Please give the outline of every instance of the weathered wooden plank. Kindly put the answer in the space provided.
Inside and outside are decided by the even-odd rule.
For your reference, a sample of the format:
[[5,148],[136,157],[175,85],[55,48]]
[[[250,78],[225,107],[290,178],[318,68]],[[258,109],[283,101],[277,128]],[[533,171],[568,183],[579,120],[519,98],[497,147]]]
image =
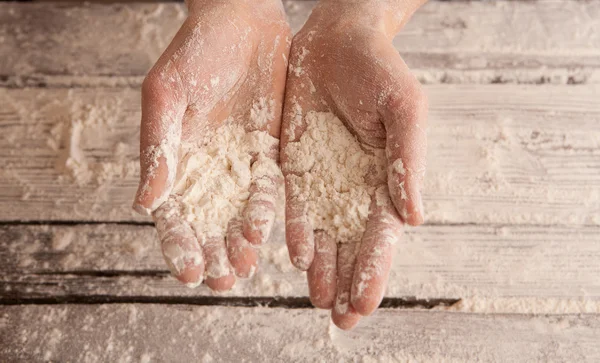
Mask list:
[[[460,85],[433,85],[425,87],[430,99],[428,172],[424,191],[426,219],[429,223],[467,223],[565,225],[600,225],[600,219],[600,85],[572,86]],[[73,89],[0,89],[0,188],[0,220],[148,221],[130,211],[130,204],[137,185],[140,105],[138,90],[125,88]]]
[[[600,301],[600,243],[600,228],[513,226],[509,227],[461,226],[426,226],[408,230],[405,238],[398,246],[392,269],[387,296],[393,298],[415,297],[421,299],[464,299],[463,308],[473,311],[472,298],[486,305],[486,299],[526,298],[591,301]],[[214,296],[205,286],[192,290],[182,286],[170,277],[162,258],[154,229],[150,226],[104,225],[82,225],[78,226],[5,226],[0,229],[0,300],[10,300],[83,296],[132,297]],[[277,228],[270,242],[260,249],[262,265],[253,279],[239,281],[233,290],[224,295],[234,297],[263,296],[306,297],[308,293],[304,274],[294,269],[288,259],[281,228]],[[566,309],[575,312],[595,311],[595,307],[576,306]],[[544,306],[539,309],[531,307],[526,311],[548,310],[555,307]]]
[[[558,0],[539,2],[430,2],[423,7],[393,42],[422,81],[431,83],[512,82],[541,83],[599,83],[600,76],[600,4],[596,2]],[[184,5],[171,3],[151,4],[119,4],[109,5],[91,4],[5,3],[0,6],[0,85],[14,86],[33,85],[139,85],[144,75],[168,43],[186,16]],[[284,1],[290,23],[295,32],[301,27],[316,1]],[[77,77],[84,75],[92,78]]]
[[380,310],[374,316],[364,319],[354,331],[344,332],[328,325],[327,312],[301,309],[211,307],[118,304],[114,305],[81,305],[53,306],[37,305],[0,307],[0,332],[3,338],[0,347],[0,361],[151,362],[247,362],[270,361],[308,362],[323,361],[389,362],[425,361],[430,362],[463,362],[467,361],[504,362],[564,361],[595,362],[600,359],[600,348],[597,343],[600,332],[600,317],[596,315],[531,316],[525,315],[488,315],[424,311]]

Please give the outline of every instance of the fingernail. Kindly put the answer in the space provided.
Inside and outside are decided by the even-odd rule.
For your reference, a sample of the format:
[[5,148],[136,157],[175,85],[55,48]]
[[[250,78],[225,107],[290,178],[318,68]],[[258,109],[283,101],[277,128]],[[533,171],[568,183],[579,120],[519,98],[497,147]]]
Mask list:
[[165,202],[166,202],[169,197],[170,196],[166,194],[164,194],[154,199],[150,207],[146,207],[140,203],[140,199],[136,197],[132,206],[133,210],[141,215],[145,216],[149,216]]
[[307,257],[303,256],[297,256],[293,258],[292,262],[294,266],[302,271],[304,271],[308,270],[311,264],[311,262]]
[[186,268],[200,266],[203,262],[203,255],[198,251],[186,251],[177,244],[167,243],[163,243],[163,256],[171,272],[175,277],[179,277],[183,273]]
[[346,293],[339,294],[336,299],[334,308],[337,313],[341,315],[345,314],[348,312],[349,304],[349,293],[345,292]]
[[422,197],[420,192],[417,192],[415,196],[415,200],[413,200],[413,210],[409,217],[408,223],[413,226],[421,225],[424,221],[424,215]]
[[184,258],[185,254],[183,250],[179,245],[175,244],[163,244],[163,256],[168,267],[171,272],[175,277],[179,276],[185,267]]
[[258,245],[264,243],[268,240],[274,221],[274,213],[267,213],[271,211],[266,211],[262,218],[258,219],[255,219],[249,223],[249,237],[256,237],[248,240],[255,245],[254,241],[258,241]]
[[256,271],[257,267],[254,265],[253,264],[250,268],[250,269],[246,277],[244,278],[252,278],[254,275]]
[[193,289],[198,287],[202,282],[202,280],[199,280],[195,282],[190,282],[183,284],[188,288]]
[[145,216],[150,216],[152,211],[150,209],[145,207],[140,204],[139,204],[137,200],[135,200],[132,206],[132,209],[139,214]]

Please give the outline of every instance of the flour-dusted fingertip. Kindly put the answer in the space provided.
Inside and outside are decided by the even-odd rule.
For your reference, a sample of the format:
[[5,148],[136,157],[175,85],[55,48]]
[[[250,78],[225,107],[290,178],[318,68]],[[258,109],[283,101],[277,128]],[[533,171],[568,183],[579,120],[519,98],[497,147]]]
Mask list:
[[342,303],[336,299],[331,315],[331,321],[339,328],[347,331],[353,329],[357,325],[360,320],[362,316],[357,312],[349,301]]
[[313,262],[315,254],[314,236],[314,232],[306,216],[295,211],[290,205],[288,205],[286,214],[286,240],[288,248],[288,252],[292,263],[295,267],[302,271],[307,271]]
[[[149,216],[169,199],[170,195],[170,190],[172,186],[172,177],[167,176],[167,184],[159,183],[155,183],[156,178],[149,180],[143,180],[141,181],[135,196],[132,206],[133,210],[144,216]],[[153,184],[156,184],[153,189]]]
[[137,202],[137,200],[133,202],[132,209],[139,214],[143,216],[151,216],[152,212],[153,211],[149,208],[143,206]]
[[368,316],[372,314],[379,306],[381,304],[382,298],[376,297],[374,298],[370,297],[366,297],[362,296],[364,297],[352,298],[352,304],[359,315],[364,316]]
[[225,240],[224,238],[216,237],[209,237],[204,241],[203,250],[206,261],[205,284],[214,291],[221,292],[226,291],[232,288],[235,282],[235,274],[234,269],[231,265],[229,258]]
[[185,250],[178,244],[172,243],[168,242],[162,244],[162,251],[165,262],[171,273],[176,279],[185,284],[199,284],[203,281],[204,267],[204,259],[200,250]]
[[299,256],[291,256],[291,261],[294,266],[298,269],[302,271],[307,271],[310,267],[312,263],[312,259],[311,256],[301,255]]
[[418,226],[424,223],[424,213],[423,208],[422,197],[420,192],[415,192],[413,198],[410,202],[405,204],[409,204],[408,210],[410,211],[404,221],[408,224],[412,226]]
[[307,271],[313,262],[315,254],[314,247],[314,238],[312,229],[305,227],[297,231],[288,227],[286,230],[286,239],[288,243],[288,251],[292,264],[298,269],[302,271]]
[[216,292],[225,292],[232,289],[234,285],[236,280],[234,274],[229,274],[229,275],[216,278],[207,277],[205,281],[206,285],[212,290]]
[[228,257],[237,277],[242,278],[249,278],[253,276],[258,266],[258,256],[257,251],[249,241],[243,236],[242,229],[242,221],[238,218],[230,220],[227,231],[226,244]]
[[307,272],[307,277],[309,288],[309,295],[311,303],[317,308],[326,309],[332,309],[336,295],[337,277],[337,245],[335,240],[322,231],[318,231],[314,233],[315,249],[315,253],[313,262]]
[[388,186],[391,200],[403,222],[412,226],[416,226],[421,225],[424,221],[422,198],[416,178],[412,176],[401,175],[394,172],[389,172]]
[[197,279],[196,281],[192,282],[190,282],[184,283],[185,286],[190,289],[194,289],[201,285],[202,281],[202,279]]
[[273,206],[271,205],[252,204],[247,207],[244,214],[243,231],[244,237],[251,243],[257,246],[261,245],[267,241],[270,235],[275,219],[275,212]]

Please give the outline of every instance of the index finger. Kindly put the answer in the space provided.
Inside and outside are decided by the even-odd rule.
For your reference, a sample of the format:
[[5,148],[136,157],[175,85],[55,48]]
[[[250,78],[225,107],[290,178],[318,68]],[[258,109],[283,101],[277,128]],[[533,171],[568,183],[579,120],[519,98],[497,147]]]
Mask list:
[[362,241],[358,257],[352,284],[351,301],[357,312],[364,316],[369,315],[378,307],[382,300],[386,288],[392,261],[395,251],[395,246],[401,237],[402,231],[402,223],[390,199],[387,187],[381,186],[377,190],[371,204],[371,212]]

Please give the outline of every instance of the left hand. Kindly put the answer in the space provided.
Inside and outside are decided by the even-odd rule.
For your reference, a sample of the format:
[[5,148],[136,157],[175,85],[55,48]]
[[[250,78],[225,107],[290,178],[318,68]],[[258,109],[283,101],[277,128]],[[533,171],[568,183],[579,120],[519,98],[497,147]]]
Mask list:
[[[290,32],[280,0],[270,0],[261,2],[233,0],[188,0],[189,16],[144,81],[142,88],[142,116],[140,142],[141,181],[133,206],[140,213],[153,215],[165,260],[175,278],[191,287],[204,281],[212,290],[223,291],[232,287],[236,277],[249,278],[257,267],[258,257],[254,248],[267,240],[275,217],[276,182],[279,174],[276,164],[281,110],[283,100]],[[190,187],[185,179],[177,183],[178,169],[185,170],[186,158],[207,156],[207,144],[230,136],[234,125],[249,133],[270,134],[273,149],[261,154],[266,142],[238,156],[243,169],[258,169],[262,165],[276,166],[252,174],[252,183],[244,183],[241,193],[232,197],[239,201],[244,194],[247,199],[232,213],[231,203],[215,203],[216,190],[231,189],[232,181],[224,170],[221,160],[212,170],[216,175],[202,185],[212,186],[202,205],[210,205],[207,213],[224,224],[218,231],[208,233],[204,228],[217,223],[203,216],[193,224],[190,220],[196,207],[201,208],[198,198],[188,198],[188,212],[182,200]],[[233,145],[217,145],[221,153]],[[184,184],[183,190],[177,188],[175,184]],[[227,208],[227,213],[214,217]]]

